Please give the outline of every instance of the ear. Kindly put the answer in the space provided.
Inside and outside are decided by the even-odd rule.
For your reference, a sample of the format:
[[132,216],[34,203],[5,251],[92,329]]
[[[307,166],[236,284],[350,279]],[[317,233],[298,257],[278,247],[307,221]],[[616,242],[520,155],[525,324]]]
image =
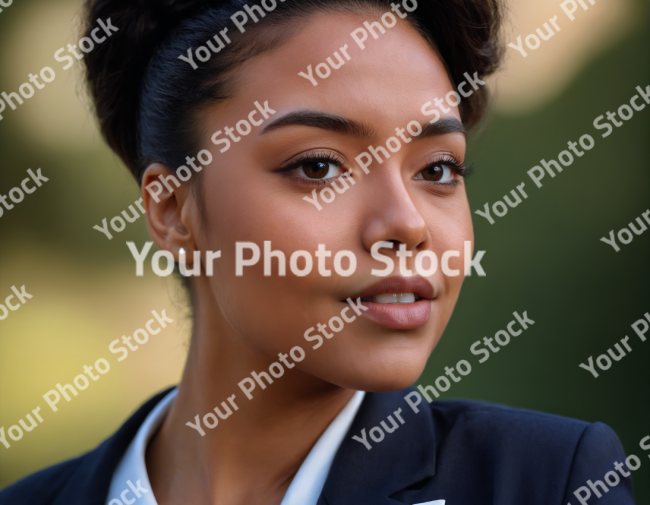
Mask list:
[[165,165],[158,163],[153,163],[145,170],[142,181],[142,191],[143,205],[146,210],[147,225],[152,238],[160,249],[170,251],[179,262],[179,249],[184,248],[189,258],[193,258],[193,252],[197,249],[194,231],[199,229],[197,218],[198,214],[195,200],[192,194],[190,182],[181,182],[174,172]]

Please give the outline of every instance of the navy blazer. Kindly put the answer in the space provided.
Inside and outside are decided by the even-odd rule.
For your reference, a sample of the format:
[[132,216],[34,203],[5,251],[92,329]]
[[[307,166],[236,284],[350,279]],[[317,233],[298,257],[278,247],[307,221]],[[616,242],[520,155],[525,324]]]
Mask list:
[[[416,504],[445,499],[445,505],[553,505],[580,504],[573,492],[591,480],[593,484],[614,468],[614,462],[624,463],[625,455],[617,436],[608,426],[597,422],[593,424],[547,414],[472,401],[447,400],[421,403],[417,415],[403,399],[413,389],[397,392],[367,394],[351,427],[336,455],[317,505],[393,505]],[[55,465],[25,478],[0,492],[0,505],[105,505],[114,470],[147,415],[169,390],[146,402],[117,432],[95,449],[75,459]],[[599,505],[634,505],[631,476],[622,479],[616,487],[612,487],[599,498],[593,492],[589,503]],[[382,424],[386,425],[385,436],[379,443],[368,438],[371,449],[351,438]],[[374,430],[374,439],[381,439],[379,431]],[[397,421],[401,415],[404,425]]]

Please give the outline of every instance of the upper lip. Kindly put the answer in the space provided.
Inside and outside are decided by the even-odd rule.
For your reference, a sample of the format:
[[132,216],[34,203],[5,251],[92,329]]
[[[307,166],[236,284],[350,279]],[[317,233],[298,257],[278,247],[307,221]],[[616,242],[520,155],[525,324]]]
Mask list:
[[413,293],[421,298],[431,300],[434,298],[434,289],[432,284],[426,278],[419,276],[408,277],[398,276],[392,276],[381,280],[371,285],[354,295],[352,299],[365,298],[386,293]]

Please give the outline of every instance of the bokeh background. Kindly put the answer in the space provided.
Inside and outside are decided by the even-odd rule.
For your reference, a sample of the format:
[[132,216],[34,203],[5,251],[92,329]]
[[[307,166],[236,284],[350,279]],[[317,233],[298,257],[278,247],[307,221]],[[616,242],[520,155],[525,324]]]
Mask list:
[[[650,342],[641,343],[629,326],[650,310],[650,230],[616,252],[598,239],[623,227],[650,208],[650,106],[604,140],[592,126],[593,119],[630,101],[637,86],[650,86],[650,4],[645,0],[600,0],[586,12],[579,9],[571,23],[561,11],[559,0],[511,0],[507,42],[527,35],[557,14],[562,30],[526,58],[509,48],[506,66],[491,83],[497,92],[493,117],[471,146],[469,159],[477,168],[467,185],[473,211],[499,199],[524,181],[530,198],[492,225],[474,213],[477,249],[488,251],[483,262],[488,277],[467,279],[456,310],[419,383],[430,384],[460,359],[469,359],[474,372],[443,397],[473,398],[609,424],[619,434],[627,453],[642,457],[642,468],[633,474],[638,504],[650,504],[650,461],[638,442],[650,433]],[[0,324],[0,426],[8,428],[38,405],[45,407],[45,422],[7,450],[0,444],[0,488],[29,473],[91,449],[111,433],[149,396],[179,380],[188,346],[191,322],[185,293],[175,278],[159,279],[147,268],[144,278],[134,277],[134,262],[124,242],[149,240],[143,217],[110,241],[91,227],[117,215],[140,197],[136,186],[119,161],[101,141],[83,91],[79,62],[65,72],[53,53],[68,43],[77,43],[79,0],[17,0],[0,14],[0,91],[16,91],[29,75],[48,65],[57,71],[56,80],[15,111],[6,110],[0,125],[0,192],[5,194],[25,177],[27,168],[40,169],[51,180],[0,219],[0,299],[9,295],[11,285],[24,286],[34,297]],[[595,137],[597,146],[538,191],[525,172],[544,158],[551,159],[586,132]],[[472,343],[505,327],[514,311],[526,311],[536,324],[481,366],[468,349]],[[108,350],[109,342],[142,327],[152,309],[165,310],[176,322],[118,364]],[[53,414],[41,397],[58,383],[68,383],[101,356],[110,360],[111,371]],[[577,365],[602,354],[627,334],[634,350],[596,379]]]

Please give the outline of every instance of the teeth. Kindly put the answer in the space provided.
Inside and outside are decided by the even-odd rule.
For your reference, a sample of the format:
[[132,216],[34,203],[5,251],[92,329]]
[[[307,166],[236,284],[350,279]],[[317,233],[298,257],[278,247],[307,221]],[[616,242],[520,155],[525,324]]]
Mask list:
[[396,294],[386,293],[373,296],[371,301],[378,303],[399,304],[405,304],[414,303],[416,300],[416,295],[413,293],[402,293]]

